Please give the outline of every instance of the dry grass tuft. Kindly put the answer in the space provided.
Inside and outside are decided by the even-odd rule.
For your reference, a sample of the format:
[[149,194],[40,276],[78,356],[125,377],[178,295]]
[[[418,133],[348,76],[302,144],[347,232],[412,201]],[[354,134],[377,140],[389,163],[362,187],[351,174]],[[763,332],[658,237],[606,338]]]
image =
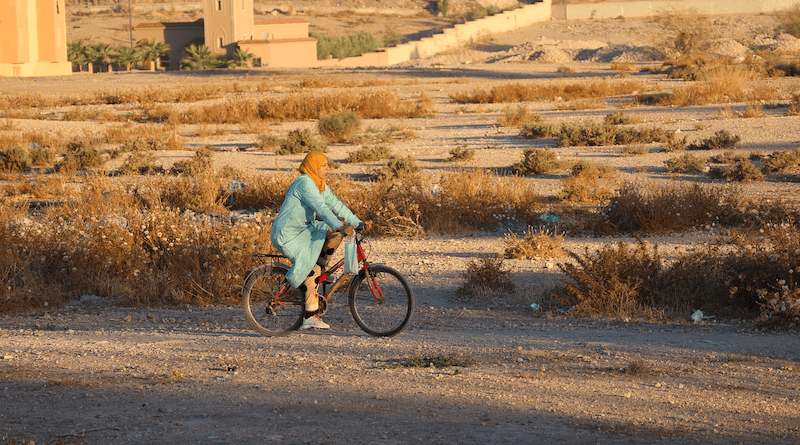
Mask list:
[[494,103],[557,100],[569,101],[581,99],[600,99],[611,96],[627,94],[642,90],[644,86],[640,83],[635,81],[598,81],[589,83],[559,84],[548,85],[512,83],[497,86],[492,88],[488,91],[483,89],[477,89],[471,92],[465,92],[455,93],[449,97],[456,103]]
[[505,248],[504,253],[504,257],[514,259],[549,258],[553,258],[565,256],[566,252],[563,247],[563,236],[542,230],[536,230],[529,228],[527,232],[520,237],[513,233],[506,236],[504,240]]
[[510,278],[510,269],[504,266],[502,257],[496,256],[485,256],[481,257],[476,257],[472,259],[463,275],[465,282],[457,289],[456,293],[458,296],[470,298],[477,302],[485,301],[497,297],[504,297],[515,294],[516,287]]
[[573,166],[570,174],[564,181],[564,188],[556,197],[569,202],[592,203],[602,203],[606,202],[615,194],[618,183],[618,171],[611,167],[595,165],[590,163],[578,163]]

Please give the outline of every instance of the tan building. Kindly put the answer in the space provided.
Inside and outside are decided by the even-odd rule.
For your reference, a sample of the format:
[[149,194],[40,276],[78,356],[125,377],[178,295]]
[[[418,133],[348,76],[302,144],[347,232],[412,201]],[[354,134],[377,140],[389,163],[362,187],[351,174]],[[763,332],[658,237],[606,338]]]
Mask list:
[[204,0],[204,19],[189,23],[142,23],[134,28],[136,40],[159,41],[170,45],[168,69],[179,69],[184,50],[189,44],[204,44],[214,53],[224,59],[234,57],[237,48],[248,51],[260,66],[279,67],[308,67],[317,65],[317,40],[308,36],[310,22],[303,19],[295,19],[254,21],[253,0]]
[[72,66],[67,57],[66,26],[66,15],[63,0],[0,0],[0,76],[33,76],[66,75],[72,73]]

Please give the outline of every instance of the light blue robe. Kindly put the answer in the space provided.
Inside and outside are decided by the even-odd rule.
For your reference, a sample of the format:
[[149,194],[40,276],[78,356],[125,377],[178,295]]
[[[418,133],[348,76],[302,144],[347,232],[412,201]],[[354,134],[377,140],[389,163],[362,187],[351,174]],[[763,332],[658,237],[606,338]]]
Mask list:
[[[271,239],[274,246],[292,262],[292,266],[285,277],[293,287],[298,288],[308,276],[318,259],[326,238],[328,228],[335,230],[342,226],[340,218],[350,225],[357,226],[362,222],[334,195],[329,186],[321,193],[312,179],[304,174],[295,179],[287,191],[285,199],[272,226]],[[323,221],[315,221],[318,216]]]

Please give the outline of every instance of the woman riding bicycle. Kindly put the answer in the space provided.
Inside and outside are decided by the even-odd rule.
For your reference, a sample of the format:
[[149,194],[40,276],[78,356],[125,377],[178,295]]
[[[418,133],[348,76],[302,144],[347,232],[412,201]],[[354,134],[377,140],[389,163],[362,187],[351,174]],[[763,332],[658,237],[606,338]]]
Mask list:
[[305,295],[305,308],[304,321],[300,329],[320,328],[329,329],[329,325],[319,318],[319,298],[317,292],[321,272],[345,235],[353,235],[355,227],[362,223],[334,194],[325,182],[329,169],[327,156],[318,152],[312,152],[307,155],[299,167],[301,175],[295,179],[288,189],[283,203],[271,230],[271,240],[274,246],[293,263],[286,276],[288,282]]

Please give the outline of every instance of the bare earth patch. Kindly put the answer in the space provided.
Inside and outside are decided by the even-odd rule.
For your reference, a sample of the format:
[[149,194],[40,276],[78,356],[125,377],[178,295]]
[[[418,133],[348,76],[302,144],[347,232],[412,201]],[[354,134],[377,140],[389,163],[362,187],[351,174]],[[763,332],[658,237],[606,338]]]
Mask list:
[[[507,298],[480,302],[455,297],[468,263],[474,256],[502,252],[504,232],[370,240],[373,260],[386,262],[406,274],[416,293],[416,312],[409,328],[392,339],[369,338],[355,325],[341,296],[325,319],[333,328],[328,332],[301,333],[281,338],[262,338],[249,329],[241,307],[133,308],[113,306],[105,298],[87,298],[50,312],[0,315],[0,433],[20,441],[27,435],[37,443],[381,443],[593,443],[798,443],[800,432],[800,349],[796,331],[759,331],[750,320],[707,319],[693,324],[687,316],[670,322],[579,320],[553,305],[548,291],[564,277],[555,265],[559,260],[506,260],[519,291]],[[395,155],[414,156],[432,183],[448,170],[482,168],[509,171],[527,148],[554,148],[566,165],[583,160],[617,168],[622,179],[638,183],[711,182],[706,174],[668,175],[664,162],[674,156],[648,144],[645,154],[623,157],[621,146],[555,148],[556,139],[519,139],[519,128],[499,125],[508,104],[456,104],[451,95],[518,81],[577,83],[601,80],[640,82],[643,93],[671,91],[682,83],[638,68],[655,66],[645,19],[576,22],[551,22],[496,36],[459,51],[389,69],[215,71],[203,73],[121,73],[35,79],[4,79],[0,89],[5,94],[31,93],[50,96],[157,87],[176,89],[235,83],[252,95],[390,90],[405,99],[425,95],[433,101],[434,116],[415,119],[365,119],[363,128],[392,129],[412,135],[389,143]],[[736,151],[746,154],[795,149],[800,142],[800,117],[785,115],[797,86],[795,77],[757,81],[780,92],[778,99],[763,102],[765,116],[756,118],[720,117],[720,105],[624,107],[636,94],[602,99],[598,108],[584,109],[566,101],[522,103],[551,122],[601,121],[609,113],[620,111],[638,116],[638,126],[656,126],[688,136],[689,143],[725,130],[742,137]],[[163,164],[191,158],[193,146],[212,149],[214,163],[257,175],[295,169],[303,155],[279,155],[254,149],[259,135],[281,136],[296,128],[315,130],[316,121],[268,124],[253,134],[236,124],[180,125],[173,130],[189,138],[187,150],[158,152]],[[58,132],[65,137],[118,124],[92,121],[10,119],[17,131]],[[741,184],[744,195],[798,202],[798,182],[772,180]],[[370,175],[381,163],[343,163],[359,144],[333,144],[327,154],[342,166],[335,173],[358,179]],[[691,249],[714,236],[714,229],[699,228],[696,232],[646,239],[667,251]],[[717,18],[733,34],[770,26],[770,16]],[[546,197],[558,194],[569,171],[529,178]],[[565,247],[575,252],[633,238],[565,237]],[[471,365],[463,367],[409,366],[413,357],[458,357]],[[475,149],[474,158],[461,163],[446,162],[455,147]],[[335,84],[331,87],[302,89],[292,85],[317,76]],[[633,62],[637,69],[621,76],[609,63]],[[719,47],[738,54],[747,49],[722,40]],[[795,45],[778,39],[762,39],[762,45]],[[106,168],[117,169],[123,160],[108,161]],[[279,85],[264,93],[258,85]],[[574,72],[558,72],[566,63]],[[357,86],[335,87],[353,81]]]

